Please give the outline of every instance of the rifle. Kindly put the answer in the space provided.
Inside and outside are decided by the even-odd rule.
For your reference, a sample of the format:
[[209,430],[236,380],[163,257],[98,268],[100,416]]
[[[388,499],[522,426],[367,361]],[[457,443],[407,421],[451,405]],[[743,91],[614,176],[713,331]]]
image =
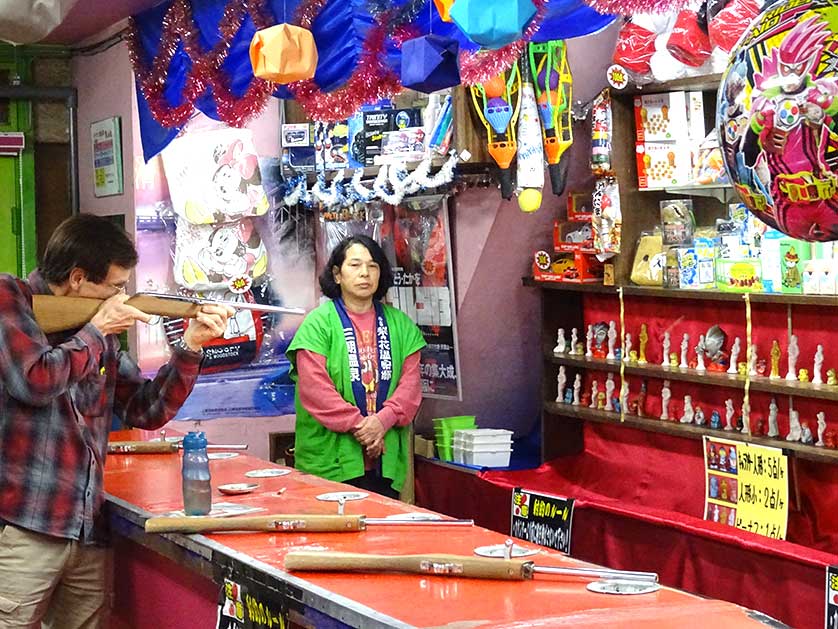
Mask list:
[[[306,314],[304,309],[234,301],[214,300],[146,292],[136,294],[125,302],[147,314],[176,318],[195,318],[202,305],[217,305],[228,306],[238,310],[245,310],[300,315]],[[99,309],[103,300],[93,298],[46,295],[33,295],[33,309],[36,320],[43,331],[48,334],[79,328],[89,321]]]
[[[174,453],[183,447],[182,442],[152,441],[114,441],[108,443],[107,454],[163,454]],[[214,444],[209,444],[206,449],[217,450],[246,450],[248,446],[245,444],[226,445]]]
[[277,514],[273,515],[239,517],[227,519],[201,516],[173,517],[166,516],[149,518],[145,523],[145,532],[150,533],[170,533],[175,532],[194,533],[218,531],[323,532],[352,532],[365,530],[368,525],[425,526],[473,526],[473,520],[431,520],[368,518],[362,515],[302,514]]
[[523,560],[490,558],[444,554],[400,555],[383,555],[321,551],[292,551],[285,555],[284,566],[287,571],[399,572],[484,579],[518,580],[531,580],[535,573],[649,583],[658,583],[657,573],[588,568],[574,568],[547,566],[536,566],[533,561]]

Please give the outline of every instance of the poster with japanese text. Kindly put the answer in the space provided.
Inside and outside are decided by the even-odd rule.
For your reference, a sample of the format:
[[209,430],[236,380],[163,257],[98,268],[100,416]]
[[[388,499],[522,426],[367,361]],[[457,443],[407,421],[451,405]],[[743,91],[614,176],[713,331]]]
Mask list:
[[708,436],[704,436],[705,483],[705,510],[704,519],[717,522],[776,539],[786,539],[789,504],[788,473],[788,459],[781,449]]
[[510,536],[522,539],[570,554],[570,547],[574,499],[538,493],[517,487],[513,491]]

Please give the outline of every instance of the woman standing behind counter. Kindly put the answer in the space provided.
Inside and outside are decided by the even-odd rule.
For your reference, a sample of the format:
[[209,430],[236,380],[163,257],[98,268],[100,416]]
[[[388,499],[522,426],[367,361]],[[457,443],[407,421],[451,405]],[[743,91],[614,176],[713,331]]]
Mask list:
[[359,235],[346,238],[335,247],[319,279],[322,293],[331,299],[308,314],[296,333],[287,353],[291,366],[291,377],[296,383],[295,405],[296,411],[295,465],[298,469],[334,481],[343,482],[391,497],[398,497],[406,478],[409,452],[409,426],[422,400],[419,369],[420,349],[426,345],[419,329],[402,311],[381,302],[393,282],[392,270],[380,246],[368,236]]

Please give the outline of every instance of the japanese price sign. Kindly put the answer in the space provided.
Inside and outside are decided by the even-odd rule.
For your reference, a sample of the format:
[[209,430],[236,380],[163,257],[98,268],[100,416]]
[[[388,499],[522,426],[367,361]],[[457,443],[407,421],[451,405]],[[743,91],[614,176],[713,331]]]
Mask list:
[[570,553],[570,545],[574,499],[535,493],[518,487],[514,489],[512,499],[511,536],[555,549],[566,553]]

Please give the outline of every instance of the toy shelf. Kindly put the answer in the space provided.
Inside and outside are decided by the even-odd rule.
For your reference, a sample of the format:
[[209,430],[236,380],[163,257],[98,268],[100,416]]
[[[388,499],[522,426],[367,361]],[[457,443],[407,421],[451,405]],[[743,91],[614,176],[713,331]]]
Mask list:
[[[643,365],[626,363],[624,369],[626,375],[663,379],[744,390],[746,376],[708,371],[702,373],[692,369],[682,369],[678,367],[666,367],[649,363]],[[777,395],[785,395],[812,398],[824,400],[838,401],[838,385],[818,384],[780,379],[773,380],[762,376],[751,377],[749,388],[753,391],[759,391]],[[545,347],[545,358],[558,365],[616,373],[620,373],[620,361],[581,357],[567,354],[557,355]]]
[[652,418],[626,415],[622,421],[620,413],[555,402],[544,402],[545,421],[556,421],[561,417],[601,423],[617,424],[625,427],[666,434],[691,439],[700,440],[706,435],[783,449],[785,453],[801,459],[834,464],[838,461],[838,450],[834,450],[795,442],[789,442],[779,439],[742,434],[736,431],[727,431],[688,424],[682,424],[677,421],[665,421]]

